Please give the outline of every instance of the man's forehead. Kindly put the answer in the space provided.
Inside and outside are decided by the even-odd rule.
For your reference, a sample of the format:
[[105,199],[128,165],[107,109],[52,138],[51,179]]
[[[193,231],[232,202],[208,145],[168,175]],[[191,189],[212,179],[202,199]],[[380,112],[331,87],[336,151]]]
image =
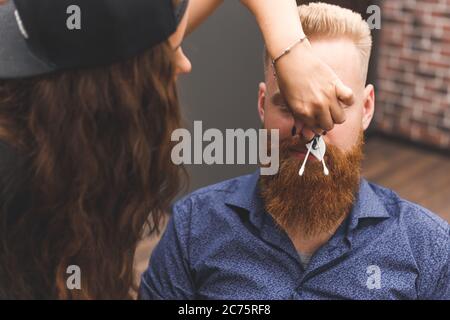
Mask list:
[[342,70],[351,70],[358,75],[362,74],[362,58],[360,50],[351,39],[345,38],[330,39],[328,38],[319,38],[311,41],[312,50],[320,59],[331,67],[336,73]]

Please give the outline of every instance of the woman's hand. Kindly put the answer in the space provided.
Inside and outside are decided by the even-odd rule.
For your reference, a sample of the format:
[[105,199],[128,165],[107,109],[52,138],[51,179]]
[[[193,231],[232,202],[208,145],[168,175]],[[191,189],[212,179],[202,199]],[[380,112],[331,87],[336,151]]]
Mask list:
[[[345,114],[343,108],[354,104],[354,98],[352,90],[343,84],[334,71],[314,54],[308,40],[306,40],[292,48],[290,53],[282,57],[276,64],[276,71],[280,89],[296,120],[296,125],[298,129],[306,127],[310,131],[309,135],[318,134],[332,130],[335,124],[342,124],[345,120]],[[304,34],[299,17],[296,0],[240,0],[254,15],[263,34],[269,55],[276,57]],[[224,0],[191,0],[190,17],[187,34],[191,32],[222,4]]]
[[[280,59],[276,64],[276,69],[280,88],[296,120],[298,130],[305,126],[318,134],[331,130],[335,124],[339,124],[345,121],[343,106],[353,104],[354,99],[352,90],[344,85],[330,67],[320,60],[312,51],[309,41],[306,40],[292,48],[291,52]],[[286,49],[300,39],[304,34],[295,0],[240,0],[253,13],[263,34],[267,50],[272,58],[277,58]]]
[[351,89],[344,85],[331,68],[320,60],[312,51],[311,47],[308,40],[305,40],[293,48],[290,53],[282,57],[276,64],[276,69],[277,79],[282,93],[293,113],[296,120],[302,122],[296,127],[301,128],[302,124],[311,129],[317,134],[332,130],[335,124],[342,124],[345,120],[345,115],[343,107],[352,105],[354,101],[353,93]]

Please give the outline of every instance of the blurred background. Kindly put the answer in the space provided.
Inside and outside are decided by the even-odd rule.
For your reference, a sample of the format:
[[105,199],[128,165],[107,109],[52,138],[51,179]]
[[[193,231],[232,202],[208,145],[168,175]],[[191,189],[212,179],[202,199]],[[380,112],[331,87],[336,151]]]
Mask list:
[[[371,63],[369,82],[375,85],[377,98],[375,118],[367,135],[363,173],[368,180],[392,189],[404,198],[422,205],[450,222],[450,0],[401,0],[369,1],[363,0],[345,1],[333,0],[328,2],[355,10],[368,17],[367,8],[374,4],[381,7],[382,21],[381,30],[372,30],[375,42]],[[263,42],[254,18],[236,1],[224,1],[224,5],[184,43],[184,48],[193,65],[193,73],[180,79],[180,96],[185,113],[186,127],[191,128],[195,120],[203,121],[203,129],[216,128],[221,130],[237,128],[260,128],[260,123],[257,111],[257,93],[259,82],[263,81]],[[192,178],[189,191],[257,170],[254,166],[202,166],[187,166]],[[145,240],[138,250],[137,259],[137,272],[144,270],[148,262],[148,256],[157,239]]]

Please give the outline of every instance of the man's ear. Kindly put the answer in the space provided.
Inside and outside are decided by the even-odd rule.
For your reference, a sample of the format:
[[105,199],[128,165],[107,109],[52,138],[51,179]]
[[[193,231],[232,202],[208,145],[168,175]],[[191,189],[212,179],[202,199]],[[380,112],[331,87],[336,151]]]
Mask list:
[[363,114],[362,121],[362,125],[364,132],[368,128],[373,118],[375,109],[375,90],[373,85],[369,84],[364,90]]
[[262,81],[259,85],[258,100],[258,113],[260,117],[262,123],[264,123],[265,113],[265,109],[266,97],[267,87],[265,83],[263,82]]

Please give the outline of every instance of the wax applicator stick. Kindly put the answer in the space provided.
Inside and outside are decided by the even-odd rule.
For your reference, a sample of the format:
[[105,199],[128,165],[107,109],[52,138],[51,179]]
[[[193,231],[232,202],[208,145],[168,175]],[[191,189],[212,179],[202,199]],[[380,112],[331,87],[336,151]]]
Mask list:
[[[322,156],[321,159],[324,171],[324,173],[327,177],[329,175],[329,171],[326,165],[324,158],[324,156]],[[320,143],[319,145],[319,150],[321,154],[322,152],[321,153]]]
[[299,171],[299,175],[302,176],[303,176],[305,169],[306,164],[309,156],[311,152],[312,144],[311,144],[308,149],[308,151],[306,155],[303,163]]

